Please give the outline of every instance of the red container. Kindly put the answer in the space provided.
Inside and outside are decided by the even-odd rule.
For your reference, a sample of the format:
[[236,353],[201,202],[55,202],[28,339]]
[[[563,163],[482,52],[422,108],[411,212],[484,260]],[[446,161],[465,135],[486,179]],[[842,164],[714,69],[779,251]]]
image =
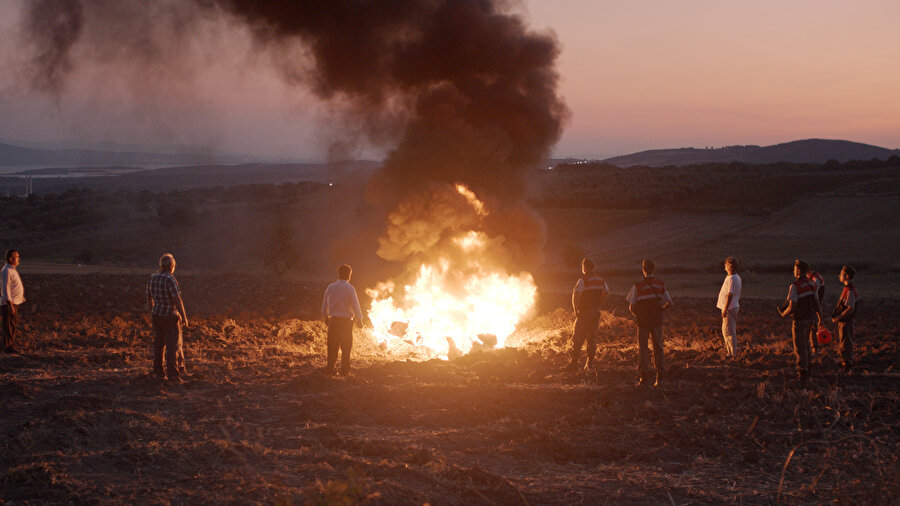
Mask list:
[[832,335],[830,331],[823,326],[819,326],[816,335],[817,340],[820,345],[824,345],[832,342]]

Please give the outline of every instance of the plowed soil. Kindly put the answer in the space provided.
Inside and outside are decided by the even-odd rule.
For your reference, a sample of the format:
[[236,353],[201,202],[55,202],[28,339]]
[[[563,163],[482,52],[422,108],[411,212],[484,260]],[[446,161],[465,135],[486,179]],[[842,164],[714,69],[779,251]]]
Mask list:
[[363,330],[357,332],[350,378],[323,377],[325,327],[316,317],[323,286],[271,285],[223,276],[181,278],[192,326],[185,330],[187,363],[192,375],[183,385],[170,384],[150,377],[151,335],[142,297],[145,275],[30,275],[25,280],[30,301],[22,307],[22,352],[0,356],[0,503],[315,503],[431,504],[662,503],[892,503],[900,494],[900,373],[897,369],[900,300],[866,300],[857,322],[857,375],[841,374],[834,343],[816,357],[812,381],[804,386],[795,380],[788,322],[777,317],[774,300],[744,300],[738,327],[744,352],[734,361],[724,359],[713,300],[679,298],[665,325],[667,374],[662,388],[636,388],[634,324],[626,318],[622,298],[614,298],[604,316],[596,369],[564,371],[573,321],[569,311],[547,304],[509,339],[510,348],[476,352],[451,362],[392,356],[376,349]]

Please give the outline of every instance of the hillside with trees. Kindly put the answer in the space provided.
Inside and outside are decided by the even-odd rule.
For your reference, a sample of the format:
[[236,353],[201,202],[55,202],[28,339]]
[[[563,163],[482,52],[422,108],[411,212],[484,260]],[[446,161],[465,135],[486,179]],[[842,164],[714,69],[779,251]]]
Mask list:
[[741,145],[720,147],[667,149],[651,150],[606,159],[601,162],[622,167],[641,166],[684,166],[697,164],[738,162],[748,164],[769,164],[781,162],[822,164],[830,160],[837,162],[847,162],[853,160],[887,159],[900,156],[900,150],[842,140],[807,139],[769,146]]

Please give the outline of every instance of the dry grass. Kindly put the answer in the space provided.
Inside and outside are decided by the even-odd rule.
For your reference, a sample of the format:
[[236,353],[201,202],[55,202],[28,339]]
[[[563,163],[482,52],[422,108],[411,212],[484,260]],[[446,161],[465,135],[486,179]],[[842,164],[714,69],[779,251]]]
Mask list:
[[324,326],[302,311],[314,311],[319,293],[291,292],[283,306],[275,300],[249,302],[223,278],[195,278],[186,287],[195,299],[207,294],[223,307],[242,307],[225,315],[206,310],[199,299],[187,300],[196,316],[186,334],[188,365],[202,376],[175,387],[148,378],[150,333],[139,304],[125,294],[144,277],[74,277],[71,285],[33,275],[29,280],[33,296],[23,316],[27,341],[23,354],[0,357],[0,432],[0,500],[16,503],[357,503],[524,504],[569,502],[664,503],[890,503],[900,492],[897,339],[899,301],[869,301],[858,325],[860,376],[838,375],[834,348],[817,359],[812,383],[806,388],[794,382],[786,322],[773,315],[770,301],[746,301],[739,326],[746,349],[738,361],[724,362],[710,301],[680,301],[667,323],[668,382],[663,389],[635,389],[633,326],[616,298],[604,319],[597,370],[562,372],[572,323],[568,310],[548,310],[524,324],[511,341],[517,348],[477,353],[452,361],[415,362],[383,356],[361,335],[357,336],[354,374],[348,379],[322,377],[316,370],[323,365]]

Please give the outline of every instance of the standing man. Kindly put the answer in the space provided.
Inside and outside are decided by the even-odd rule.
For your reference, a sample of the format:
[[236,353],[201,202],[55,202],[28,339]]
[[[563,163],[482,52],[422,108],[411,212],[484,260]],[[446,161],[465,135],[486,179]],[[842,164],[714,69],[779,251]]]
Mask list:
[[643,280],[636,283],[631,289],[626,298],[629,304],[629,311],[636,317],[638,326],[637,333],[637,338],[639,350],[638,365],[640,376],[640,386],[648,385],[650,373],[648,338],[652,338],[654,361],[657,370],[655,386],[660,386],[664,372],[664,358],[662,324],[662,312],[672,307],[672,301],[665,287],[665,283],[655,277],[655,264],[652,260],[646,259],[642,261]]
[[732,359],[736,356],[738,349],[736,334],[736,321],[740,307],[739,303],[742,287],[742,280],[738,272],[738,260],[734,257],[728,257],[724,263],[724,268],[727,274],[725,278],[718,297],[717,308],[721,311],[722,323],[722,333],[727,357]]
[[822,314],[815,283],[807,278],[809,266],[805,261],[797,259],[794,264],[793,273],[796,280],[789,286],[788,303],[784,310],[780,312],[782,317],[793,315],[792,330],[792,338],[799,378],[801,382],[807,382],[810,376],[810,333],[813,328],[813,316],[817,317],[818,325],[822,325]]
[[340,374],[345,377],[349,375],[350,369],[350,357],[353,337],[352,333],[354,320],[361,326],[363,317],[355,288],[349,283],[353,269],[345,263],[338,268],[338,280],[330,284],[325,291],[321,309],[322,315],[328,327],[327,336],[327,363],[325,371],[326,376],[335,374],[335,363],[340,349],[342,362]]
[[832,322],[837,323],[841,359],[844,371],[848,374],[853,374],[853,324],[857,306],[858,296],[853,280],[856,272],[851,265],[843,265],[839,278],[844,286],[843,290],[832,314]]
[[23,285],[17,269],[20,261],[19,252],[14,249],[6,250],[5,257],[6,263],[0,272],[0,313],[2,313],[2,323],[3,351],[7,353],[17,353],[16,334],[18,323],[18,306],[25,302]]
[[[815,286],[820,306],[824,304],[825,285],[825,281],[824,277],[810,266],[806,276]],[[811,357],[818,355],[820,347],[817,337],[817,328],[813,326],[810,333]]]
[[[159,271],[151,275],[147,285],[146,294],[151,316],[154,340],[153,374],[161,378],[167,378],[169,382],[182,383],[181,375],[185,374],[183,349],[182,328],[189,325],[181,295],[181,291],[174,274],[176,263],[173,255],[166,253],[159,258]],[[163,369],[163,350],[165,350],[166,370]]]
[[589,258],[584,258],[582,262],[582,277],[578,279],[572,293],[572,305],[576,318],[573,336],[573,345],[569,369],[578,369],[579,357],[583,343],[587,340],[587,361],[585,365],[585,369],[593,367],[596,350],[597,335],[600,316],[600,306],[606,298],[609,292],[608,286],[604,279],[594,272],[595,265]]

